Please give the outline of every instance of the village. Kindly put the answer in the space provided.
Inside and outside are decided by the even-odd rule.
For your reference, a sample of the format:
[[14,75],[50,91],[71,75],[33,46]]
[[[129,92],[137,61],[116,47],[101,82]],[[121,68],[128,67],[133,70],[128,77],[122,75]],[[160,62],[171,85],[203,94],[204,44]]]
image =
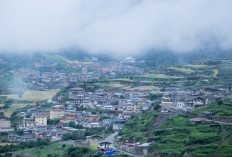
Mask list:
[[6,94],[14,92],[18,93],[22,93],[25,89],[45,91],[51,89],[58,89],[66,87],[71,84],[97,80],[101,78],[114,78],[115,76],[126,75],[140,75],[144,74],[144,69],[133,66],[127,65],[134,62],[134,58],[129,57],[121,61],[91,62],[86,62],[72,63],[65,65],[60,65],[54,61],[42,61],[38,63],[34,63],[31,67],[19,67],[15,73],[9,72],[4,73],[0,72],[0,78],[7,77],[12,77],[15,79],[19,79],[27,83],[20,86],[15,84],[11,85],[6,89],[1,91],[1,94]]
[[[50,144],[57,144],[62,147],[67,145],[71,148],[95,148],[91,151],[98,154],[107,155],[126,154],[130,156],[142,156],[151,155],[151,149],[156,148],[157,139],[156,132],[159,132],[165,124],[170,125],[174,118],[185,119],[185,125],[195,127],[207,125],[220,127],[223,135],[222,140],[226,140],[226,135],[224,125],[232,126],[232,121],[230,113],[230,103],[232,100],[232,89],[226,76],[224,82],[220,85],[212,85],[209,83],[215,80],[220,81],[219,77],[225,76],[216,73],[224,73],[217,66],[212,67],[208,65],[210,61],[194,62],[187,66],[181,66],[173,67],[167,66],[154,68],[143,68],[136,65],[141,63],[130,56],[120,61],[90,62],[81,62],[69,63],[61,66],[60,63],[53,61],[43,61],[34,63],[30,66],[21,66],[13,72],[12,71],[1,73],[0,78],[13,78],[13,82],[8,85],[3,85],[1,91],[0,109],[1,113],[0,124],[0,142],[7,145],[12,144],[39,142],[42,140],[48,140]],[[228,60],[221,60],[222,64],[227,64]],[[48,93],[52,90],[56,91],[51,94]],[[42,91],[47,94],[39,95]],[[216,106],[221,103],[225,106]],[[36,96],[36,98],[30,98]]]
[[[84,137],[83,139],[64,141],[62,137],[66,134],[74,134],[83,135],[85,131],[91,128],[112,128],[112,133],[118,132],[123,128],[126,121],[130,119],[133,114],[138,114],[144,111],[150,110],[154,110],[154,105],[160,105],[157,111],[164,114],[169,113],[177,113],[190,112],[208,105],[221,98],[227,97],[232,100],[231,89],[227,87],[216,88],[190,89],[185,89],[185,90],[172,87],[166,88],[155,88],[151,90],[137,89],[127,89],[121,90],[121,92],[108,89],[99,88],[93,92],[88,92],[83,88],[79,87],[75,87],[67,90],[68,99],[64,99],[64,95],[58,95],[52,99],[48,99],[46,103],[49,103],[50,109],[32,108],[29,109],[25,112],[20,112],[17,116],[23,117],[21,124],[17,126],[17,130],[22,130],[21,135],[9,133],[15,130],[11,127],[10,120],[1,119],[1,132],[9,132],[7,139],[8,142],[24,142],[35,141],[38,139],[48,139],[53,142],[60,141],[61,143],[70,144],[76,147],[98,145],[103,150],[113,150],[114,146],[112,141],[117,141],[118,137],[110,141],[104,141],[108,138],[103,135],[95,134]],[[148,143],[136,143],[143,148],[140,155],[146,155],[150,144]],[[210,121],[200,118],[190,120],[190,124],[197,124]],[[118,141],[118,142],[128,148],[132,146],[126,142]],[[58,120],[56,124],[47,123],[50,121],[54,121]],[[202,112],[201,115],[214,113]],[[74,127],[69,126],[69,124],[74,122]],[[156,96],[158,97],[152,100],[152,96]],[[101,146],[106,144],[104,149]],[[80,126],[79,128],[75,128],[75,126]]]

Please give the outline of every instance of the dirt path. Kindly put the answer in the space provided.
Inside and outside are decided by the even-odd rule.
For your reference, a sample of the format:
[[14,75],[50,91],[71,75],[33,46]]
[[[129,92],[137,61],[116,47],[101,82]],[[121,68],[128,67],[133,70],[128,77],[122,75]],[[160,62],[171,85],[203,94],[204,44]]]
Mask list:
[[226,130],[221,123],[220,125],[222,129],[223,134],[221,138],[220,142],[223,142],[226,138],[226,134],[227,136]]

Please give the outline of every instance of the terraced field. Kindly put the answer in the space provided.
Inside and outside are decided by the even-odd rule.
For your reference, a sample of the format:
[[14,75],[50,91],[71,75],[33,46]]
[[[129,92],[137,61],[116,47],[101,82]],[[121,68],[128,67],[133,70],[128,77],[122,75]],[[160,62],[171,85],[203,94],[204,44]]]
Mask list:
[[181,68],[173,67],[168,68],[174,70],[187,74],[191,74],[195,72],[196,71],[186,68]]
[[28,90],[26,90],[23,94],[21,98],[19,98],[19,96],[15,94],[5,95],[2,96],[7,96],[8,99],[21,100],[27,101],[31,101],[35,102],[44,100],[50,98],[51,98],[56,95],[57,92],[59,92],[59,89],[51,89],[53,90],[44,91]]

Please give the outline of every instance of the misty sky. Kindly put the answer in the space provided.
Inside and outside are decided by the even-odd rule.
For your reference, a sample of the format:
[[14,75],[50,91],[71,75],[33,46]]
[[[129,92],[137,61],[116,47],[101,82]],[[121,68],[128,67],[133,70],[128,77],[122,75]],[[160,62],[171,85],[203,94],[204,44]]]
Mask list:
[[232,0],[135,0],[0,0],[0,52],[4,53],[9,52],[15,52],[19,53],[26,52],[51,52],[69,49],[81,49],[91,53],[129,54],[143,53],[145,51],[153,49],[156,50],[165,50],[177,52],[185,52],[201,50],[215,45],[224,50],[228,50],[232,48]]

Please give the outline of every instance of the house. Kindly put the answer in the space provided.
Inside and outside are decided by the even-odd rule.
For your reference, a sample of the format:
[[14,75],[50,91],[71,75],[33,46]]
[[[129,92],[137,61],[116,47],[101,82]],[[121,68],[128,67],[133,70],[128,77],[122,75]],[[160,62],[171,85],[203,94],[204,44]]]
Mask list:
[[140,144],[135,146],[136,152],[138,152],[138,154],[146,156],[148,155],[148,150],[150,146],[150,143],[142,143],[144,144]]
[[94,121],[99,121],[100,120],[100,116],[99,115],[89,114],[84,114],[83,117],[85,121],[91,120]]
[[64,112],[65,108],[63,105],[56,105],[51,107],[50,115],[50,119],[56,119],[62,116],[64,116]]
[[195,108],[208,104],[208,99],[202,98],[204,97],[196,96],[198,97],[192,96],[187,96],[185,99],[185,103],[190,105],[191,106],[195,107]]
[[67,110],[64,112],[64,116],[59,117],[59,119],[66,120],[73,120],[74,121],[77,117],[77,111],[73,110]]
[[70,127],[62,127],[62,132],[69,133],[71,133],[78,132],[76,133],[80,134],[85,130],[83,129],[78,129]]
[[101,136],[96,135],[93,135],[85,137],[87,138],[86,141],[88,141],[90,144],[90,146],[98,145],[98,142],[103,140],[103,137]]
[[101,141],[103,142],[98,142],[98,147],[101,149],[109,149],[111,144],[113,143],[106,141]]
[[113,124],[113,129],[114,131],[118,131],[122,129],[124,126],[124,124]]
[[73,145],[75,147],[81,147],[90,146],[90,142],[89,141],[77,140],[76,140]]
[[85,127],[92,128],[101,127],[100,123],[98,122],[92,121],[88,121],[81,124]]
[[69,90],[69,95],[75,95],[82,94],[86,91],[82,88],[72,88],[70,89]]
[[190,119],[190,123],[193,124],[199,124],[210,123],[214,123],[214,121],[213,120],[209,120],[204,118],[192,118],[194,119]]
[[12,135],[8,135],[8,136],[7,140],[11,142],[23,142],[36,141],[36,139],[30,136],[26,136]]
[[111,105],[104,105],[103,104],[102,109],[107,110],[114,110],[114,107]]
[[11,124],[10,120],[0,119],[0,132],[7,132],[15,130],[9,126],[11,126]]
[[37,113],[33,113],[31,118],[25,118],[24,116],[23,123],[23,128],[38,126],[46,126],[47,124],[47,116],[45,114]]
[[0,119],[0,128],[9,128],[11,123],[10,124],[10,120],[2,119]]
[[24,118],[23,121],[23,128],[30,127],[31,127],[35,126],[35,122],[33,118]]
[[47,125],[47,116],[43,114],[38,114],[40,113],[36,114],[33,114],[32,116],[34,120],[36,126],[37,125]]

